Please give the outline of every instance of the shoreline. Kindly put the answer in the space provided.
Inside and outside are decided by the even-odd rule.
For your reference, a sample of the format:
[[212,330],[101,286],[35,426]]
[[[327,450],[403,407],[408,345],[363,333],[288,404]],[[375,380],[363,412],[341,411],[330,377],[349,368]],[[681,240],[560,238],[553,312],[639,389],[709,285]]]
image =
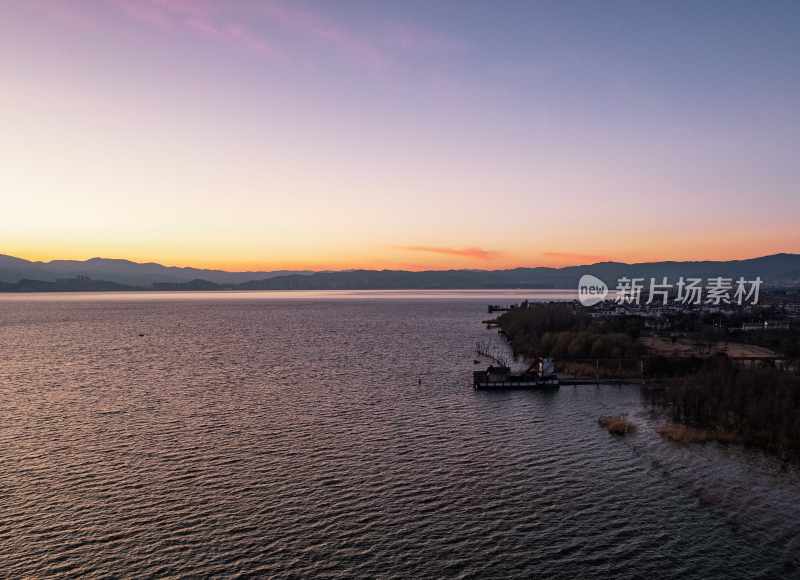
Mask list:
[[[557,303],[530,303],[503,313],[495,322],[515,355],[525,358],[548,357],[553,359],[559,372],[564,372],[578,384],[639,383],[644,401],[666,421],[657,431],[662,438],[679,443],[699,443],[712,441],[744,444],[784,459],[800,462],[800,434],[796,422],[800,401],[796,394],[800,388],[800,368],[795,353],[783,354],[764,346],[762,336],[735,334],[753,342],[738,342],[713,318],[691,321],[694,325],[678,335],[650,330],[648,317],[632,315],[598,319],[576,306]],[[788,324],[780,336],[783,344],[793,345],[800,337],[799,329]]]

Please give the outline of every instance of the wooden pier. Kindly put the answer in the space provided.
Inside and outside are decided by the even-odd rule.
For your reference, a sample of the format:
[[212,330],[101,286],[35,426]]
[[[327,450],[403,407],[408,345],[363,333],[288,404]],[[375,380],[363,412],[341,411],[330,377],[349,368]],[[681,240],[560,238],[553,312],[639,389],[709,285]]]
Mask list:
[[[555,366],[563,370],[565,364],[580,364],[592,369],[593,376],[577,376],[561,379],[561,385],[627,384],[644,384],[651,380],[657,380],[660,375],[652,368],[658,366],[659,361],[666,359],[670,361],[693,361],[708,360],[708,356],[695,357],[691,356],[678,356],[662,357],[652,355],[639,357],[593,358],[566,358],[555,359]],[[752,369],[761,368],[775,368],[789,372],[800,372],[800,361],[796,358],[792,358],[781,356],[726,356],[733,364],[742,368]],[[612,372],[615,367],[620,374],[616,376],[602,376],[601,371]]]
[[542,377],[525,373],[517,375],[509,373],[497,374],[491,366],[487,371],[477,371],[473,372],[473,387],[477,390],[495,390],[518,389],[557,389],[561,385],[558,376]]

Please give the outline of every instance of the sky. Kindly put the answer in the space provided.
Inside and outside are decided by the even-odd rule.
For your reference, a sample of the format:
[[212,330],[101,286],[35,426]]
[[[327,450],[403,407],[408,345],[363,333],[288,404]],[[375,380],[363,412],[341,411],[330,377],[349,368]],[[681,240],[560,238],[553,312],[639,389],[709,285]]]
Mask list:
[[744,258],[779,252],[800,252],[800,2],[777,0],[766,2],[486,1],[136,0],[0,0],[0,253],[38,260],[104,257],[228,269],[475,268],[581,264],[607,260],[634,261]]

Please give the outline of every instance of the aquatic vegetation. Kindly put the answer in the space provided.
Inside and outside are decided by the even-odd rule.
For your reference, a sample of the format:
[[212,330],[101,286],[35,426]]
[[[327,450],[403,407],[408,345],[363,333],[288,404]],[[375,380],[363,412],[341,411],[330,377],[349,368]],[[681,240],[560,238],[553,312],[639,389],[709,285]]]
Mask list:
[[669,440],[687,442],[717,441],[740,442],[759,447],[786,457],[800,457],[800,377],[775,368],[743,369],[721,356],[708,361],[699,373],[666,382],[658,388],[642,391],[653,406],[666,412],[672,423],[661,428],[659,432]]
[[625,435],[636,431],[636,425],[630,421],[623,415],[621,416],[601,416],[598,420],[598,424],[612,434],[617,435]]

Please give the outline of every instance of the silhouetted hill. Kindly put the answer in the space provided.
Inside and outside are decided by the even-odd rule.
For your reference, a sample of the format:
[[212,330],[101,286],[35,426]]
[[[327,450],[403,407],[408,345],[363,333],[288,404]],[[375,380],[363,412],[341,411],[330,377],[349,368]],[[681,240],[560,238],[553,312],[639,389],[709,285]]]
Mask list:
[[0,254],[0,282],[17,282],[23,278],[54,282],[58,279],[73,278],[80,276],[88,276],[94,279],[111,281],[121,284],[148,287],[156,283],[186,283],[200,278],[218,284],[236,284],[255,279],[264,279],[276,276],[310,273],[302,271],[231,272],[216,270],[164,266],[156,263],[138,263],[127,260],[94,258],[85,261],[63,260],[55,260],[48,262],[35,262]]
[[11,292],[81,292],[104,291],[127,291],[142,290],[142,288],[123,285],[112,282],[92,279],[83,277],[84,278],[60,279],[52,282],[39,280],[28,279],[24,279],[12,284],[5,284],[0,287],[0,291]]
[[[199,276],[177,281],[150,281],[166,272],[180,271],[182,276],[192,272],[209,272],[236,278],[259,275],[264,273],[237,273],[164,267],[157,264],[138,264],[121,260],[92,260],[74,263],[97,268],[97,279],[88,279],[84,273],[70,278],[59,276],[48,279],[35,275],[37,263],[0,255],[0,272],[6,272],[0,279],[0,291],[81,291],[104,290],[220,290],[228,289],[251,290],[407,289],[500,289],[504,288],[559,289],[577,288],[578,279],[585,274],[592,274],[603,280],[613,289],[618,279],[624,276],[632,278],[668,277],[673,283],[679,276],[705,278],[719,276],[752,279],[759,275],[767,286],[800,286],[800,255],[784,253],[745,260],[726,261],[657,262],[633,264],[610,262],[560,268],[520,268],[505,270],[453,270],[437,271],[365,270],[279,275],[237,283],[225,281],[220,282]],[[119,275],[126,279],[133,277],[143,283],[125,283],[107,276],[109,268],[118,274],[128,269],[135,270],[136,274]],[[24,273],[31,271],[35,273],[15,278],[8,272]],[[68,270],[63,260],[49,263]]]
[[542,281],[547,269],[536,268],[532,269],[500,270],[494,271],[470,270],[426,271],[418,272],[386,270],[358,270],[343,272],[328,272],[302,276],[283,276],[265,280],[251,281],[238,286],[242,289],[272,289],[279,290],[302,289],[425,289],[539,287],[546,288],[551,286]]
[[495,271],[473,270],[425,271],[418,272],[383,270],[359,270],[344,272],[328,272],[302,276],[282,276],[240,284],[241,289],[283,290],[296,289],[434,289],[479,288],[484,289],[517,288],[545,289],[576,288],[579,278],[585,274],[592,274],[603,280],[613,289],[618,279],[624,276],[631,278],[667,277],[674,282],[679,276],[705,278],[720,276],[735,278],[742,276],[750,280],[759,275],[766,285],[800,285],[800,254],[778,254],[772,256],[736,261],[664,262],[632,264],[611,262],[561,268],[522,268]]
[[167,291],[205,291],[229,289],[233,288],[233,285],[224,285],[216,284],[207,280],[200,279],[196,279],[185,283],[156,283],[151,286],[156,290]]

